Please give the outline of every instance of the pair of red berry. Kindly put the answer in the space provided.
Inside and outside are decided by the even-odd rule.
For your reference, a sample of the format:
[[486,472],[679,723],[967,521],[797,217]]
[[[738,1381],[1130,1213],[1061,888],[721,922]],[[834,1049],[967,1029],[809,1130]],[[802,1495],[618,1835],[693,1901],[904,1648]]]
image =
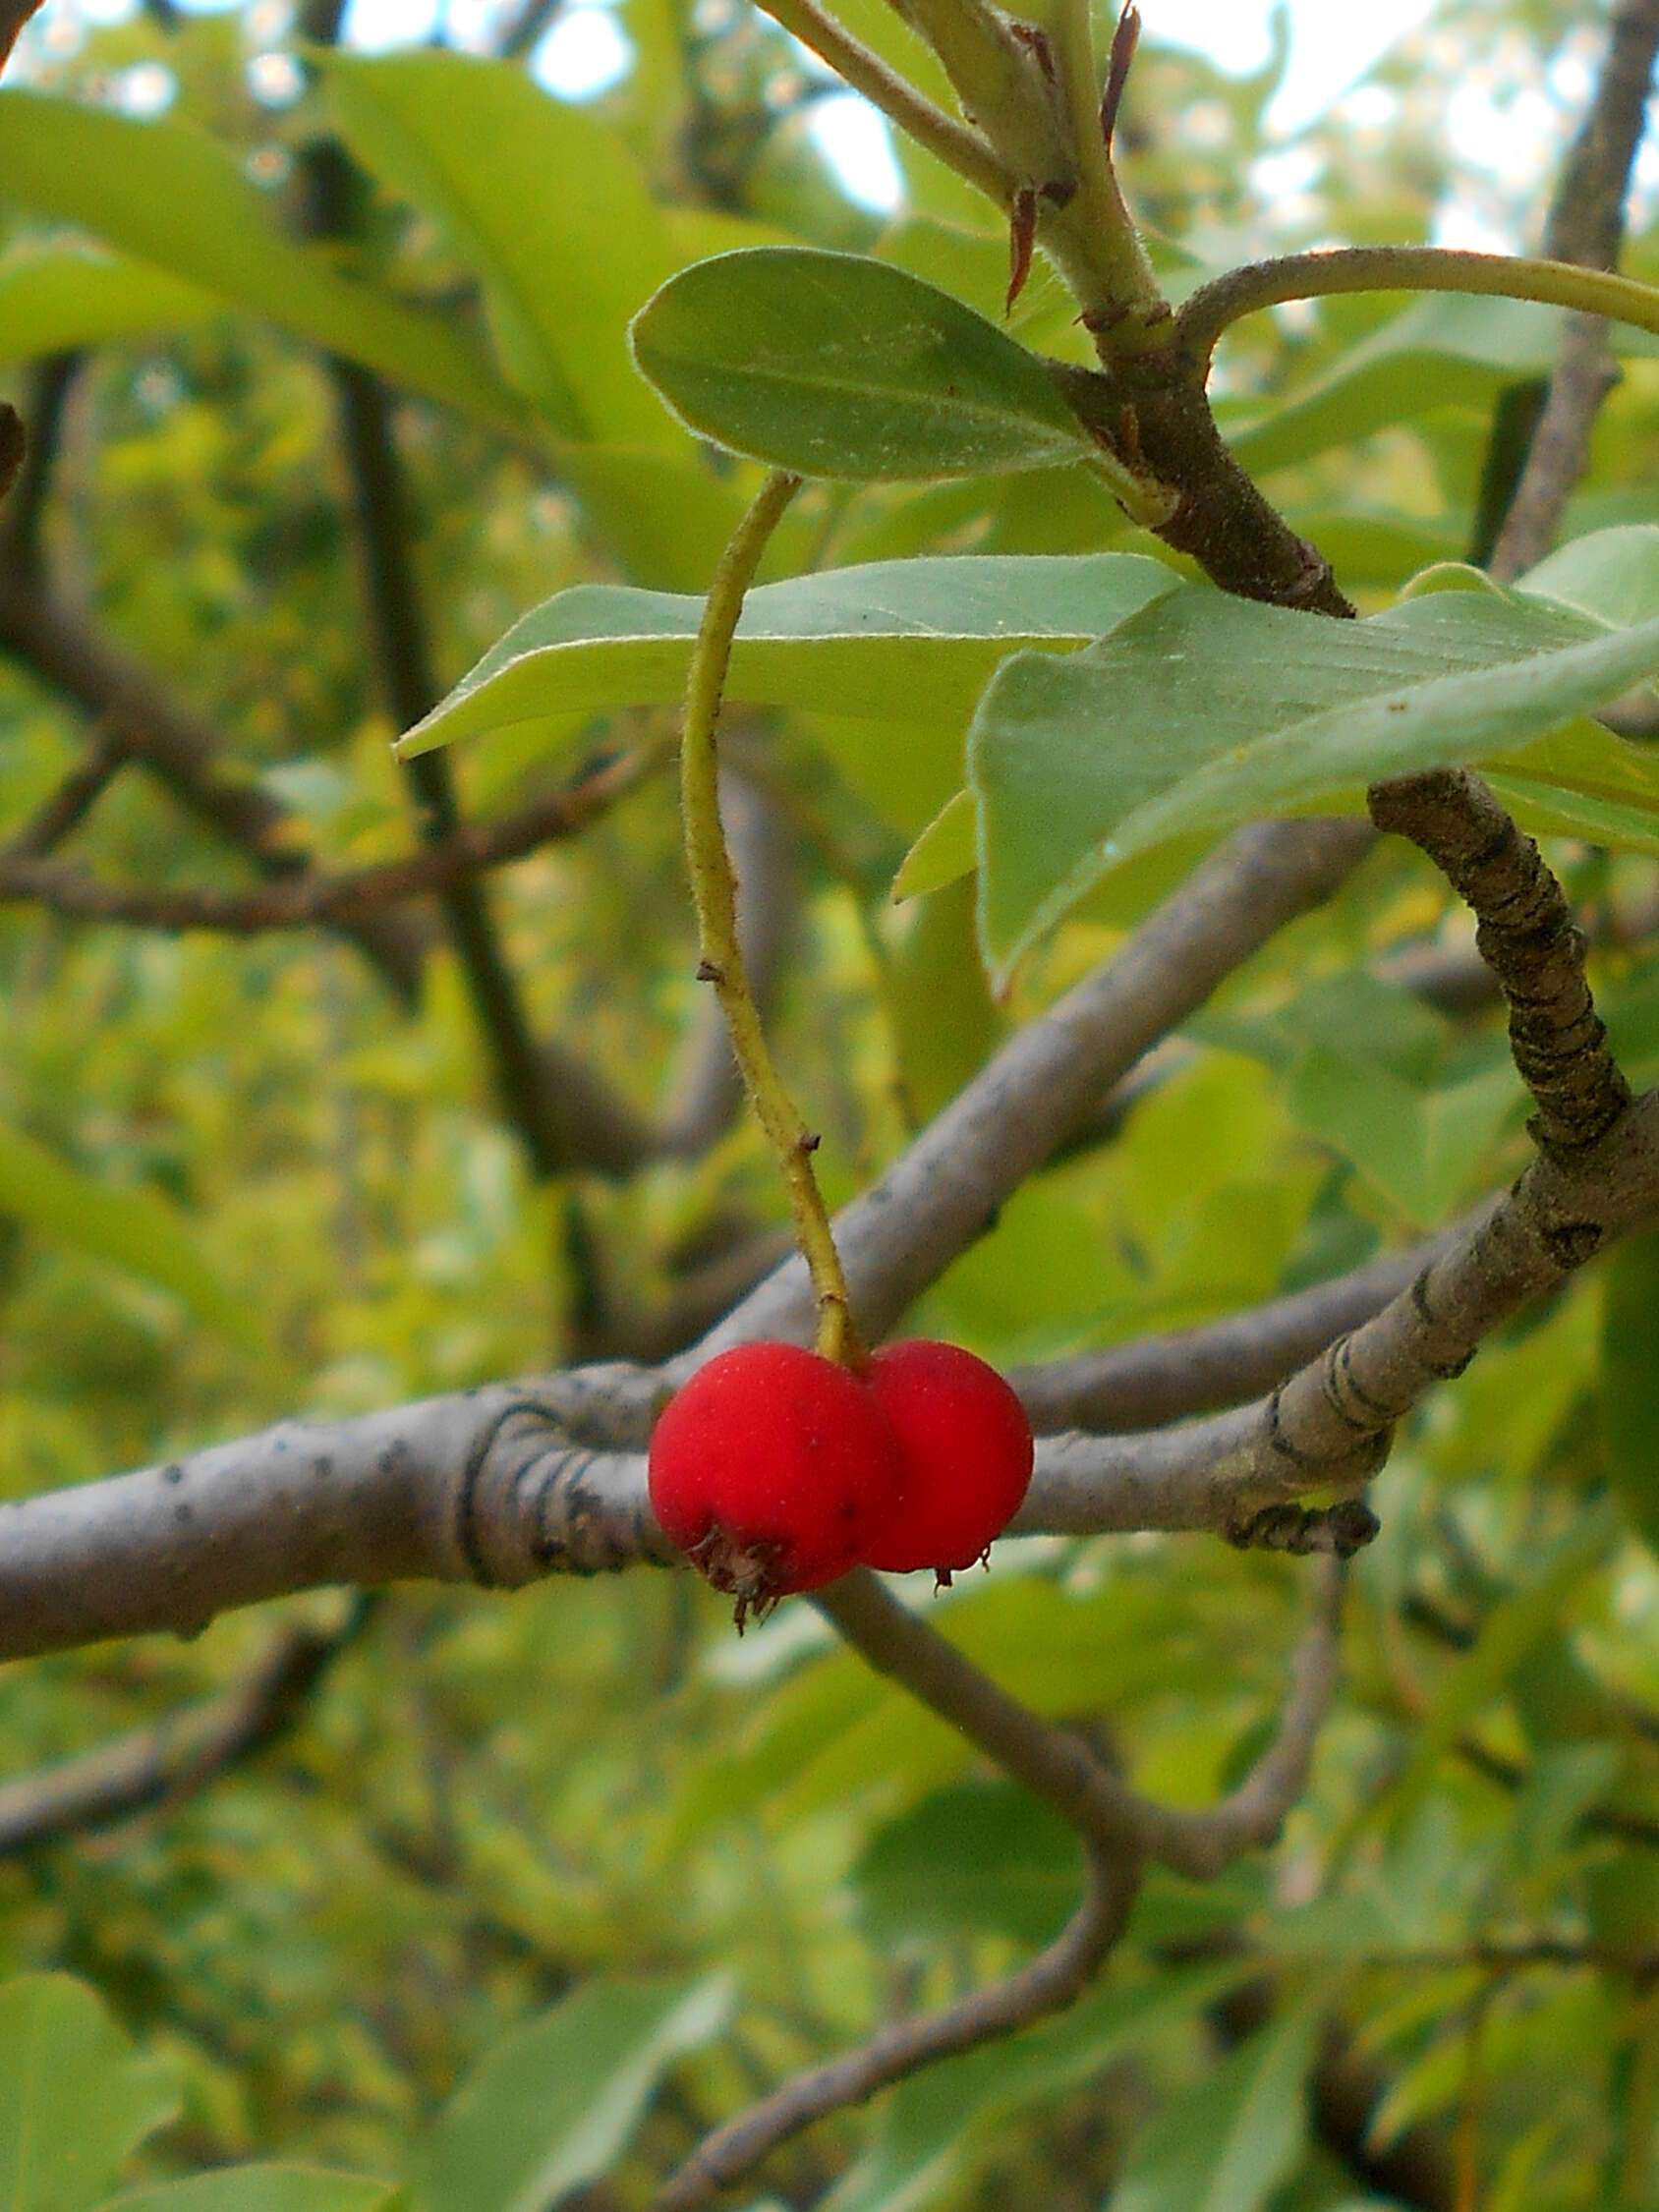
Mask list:
[[669,1403],[652,1435],[649,1491],[661,1529],[715,1586],[736,1596],[738,1624],[785,1594],[820,1587],[862,1563],[894,1572],[931,1566],[942,1580],[980,1560],[1026,1494],[1033,1463],[1033,1438],[1023,1407],[1006,1382],[983,1361],[954,1345],[918,1339],[884,1347],[861,1375],[794,1345],[767,1341],[736,1347],[703,1367]]

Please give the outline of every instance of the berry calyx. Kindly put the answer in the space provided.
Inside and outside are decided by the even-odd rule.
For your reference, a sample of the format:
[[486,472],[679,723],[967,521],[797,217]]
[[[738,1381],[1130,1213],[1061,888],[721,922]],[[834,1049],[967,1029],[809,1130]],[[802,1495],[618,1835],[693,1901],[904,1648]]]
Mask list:
[[736,1347],[705,1365],[668,1403],[651,1438],[648,1480],[652,1503],[662,1530],[715,1587],[733,1594],[739,1631],[750,1614],[761,1617],[785,1594],[818,1588],[863,1562],[895,1508],[900,1487],[899,1449],[892,1430],[864,1382],[827,1358],[784,1342],[759,1342]]
[[866,1555],[867,1563],[889,1572],[933,1567],[941,1583],[982,1559],[1023,1500],[1033,1469],[1034,1447],[1029,1421],[1013,1390],[994,1368],[958,1346],[916,1339],[888,1345],[874,1354],[867,1389],[898,1439],[903,1481],[898,1505]]

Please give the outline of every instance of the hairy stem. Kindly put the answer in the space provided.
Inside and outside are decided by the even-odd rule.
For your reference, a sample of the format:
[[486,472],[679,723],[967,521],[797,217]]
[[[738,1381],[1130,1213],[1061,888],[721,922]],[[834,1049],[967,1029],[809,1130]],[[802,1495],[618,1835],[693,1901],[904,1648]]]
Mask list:
[[1206,360],[1229,325],[1261,309],[1301,299],[1370,291],[1450,292],[1532,300],[1617,319],[1651,332],[1659,332],[1659,290],[1613,273],[1550,260],[1422,247],[1388,245],[1309,252],[1240,266],[1193,292],[1175,318],[1178,337],[1189,352]]
[[844,1275],[810,1160],[818,1140],[806,1127],[775,1067],[747,975],[738,934],[736,886],[719,812],[716,727],[732,641],[749,586],[773,530],[799,487],[800,478],[776,471],[769,477],[723,552],[708,596],[689,670],[681,763],[683,832],[699,931],[699,978],[713,983],[727,1022],[746,1092],[776,1157],[790,1202],[798,1241],[810,1273],[818,1318],[818,1349],[826,1356],[856,1368],[865,1356],[852,1321]]

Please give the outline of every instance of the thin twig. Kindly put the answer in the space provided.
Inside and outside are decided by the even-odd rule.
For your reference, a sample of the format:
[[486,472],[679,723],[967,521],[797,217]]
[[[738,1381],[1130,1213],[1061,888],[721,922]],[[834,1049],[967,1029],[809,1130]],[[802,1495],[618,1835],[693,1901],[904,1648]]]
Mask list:
[[[178,802],[273,880],[301,875],[306,867],[303,824],[267,786],[226,772],[217,732],[52,589],[0,570],[0,649],[11,651],[37,676],[80,705],[103,733],[148,770]],[[428,934],[407,916],[373,915],[344,929],[406,1003],[414,999],[424,960]]]
[[1201,1327],[1139,1337],[1107,1349],[1013,1371],[1008,1375],[1038,1434],[1076,1429],[1117,1434],[1153,1428],[1213,1409],[1235,1405],[1270,1388],[1340,1335],[1375,1315],[1464,1232],[1454,1228],[1331,1279]]
[[529,57],[561,10],[565,0],[527,0],[516,21],[511,24],[500,42],[499,53],[502,60],[515,61]]
[[1305,1783],[1315,1739],[1335,1684],[1340,1570],[1325,1571],[1315,1620],[1299,1647],[1276,1740],[1232,1796],[1202,1814],[1154,1806],[1125,1788],[1080,1739],[1066,1735],[1009,1698],[932,1629],[909,1615],[864,1571],[818,1595],[817,1606],[879,1672],[894,1678],[1062,1813],[1088,1842],[1088,1881],[1083,1902],[1058,1938],[1027,1966],[935,2013],[887,2027],[858,2049],[799,2075],[708,2137],[654,2201],[653,2212],[696,2212],[720,2190],[745,2177],[780,2142],[830,2112],[851,2106],[919,2069],[1003,2035],[1071,2003],[1097,1971],[1128,1916],[1146,1851],[1189,1873],[1216,1873],[1242,1849],[1272,1841]]
[[16,1777],[0,1786],[0,1857],[16,1856],[64,1838],[101,1829],[161,1803],[175,1803],[267,1747],[294,1726],[328,1668],[368,1625],[376,1608],[374,1597],[359,1597],[340,1626],[330,1631],[302,1626],[280,1632],[265,1655],[242,1679],[194,1708],[133,1731],[46,1770]]
[[[104,884],[76,869],[36,859],[22,845],[36,834],[46,811],[0,853],[0,902],[34,902],[66,917],[173,932],[200,930],[241,936],[324,923],[344,925],[411,898],[440,892],[483,872],[519,860],[548,843],[575,835],[661,766],[666,756],[661,748],[643,747],[599,765],[496,822],[463,824],[443,839],[398,859],[337,874],[307,873],[250,890]],[[67,782],[50,806],[60,812],[74,797]],[[96,757],[78,774],[89,785],[97,763]]]
[[[425,610],[413,561],[414,518],[392,432],[392,400],[377,374],[360,364],[330,355],[326,367],[335,391],[352,524],[376,676],[395,726],[404,730],[423,718],[439,698]],[[500,1110],[522,1139],[537,1176],[544,1180],[572,1163],[568,1122],[557,1094],[562,1054],[539,1047],[482,881],[463,876],[439,893],[442,910],[486,1046]],[[306,147],[301,168],[305,229],[325,239],[349,238],[360,229],[370,187],[339,141],[319,138]],[[449,761],[433,752],[403,764],[422,838],[436,844],[461,828],[462,819]],[[320,45],[336,43],[343,14],[339,0],[306,0],[308,33]],[[584,1069],[588,1089],[599,1080]]]
[[11,493],[27,458],[28,442],[23,420],[15,408],[8,403],[0,403],[0,500]]
[[[391,435],[390,400],[378,377],[356,363],[330,360],[352,490],[351,503],[376,666],[387,705],[397,728],[409,728],[429,711],[439,696],[411,553],[413,522]],[[490,914],[486,891],[475,874],[453,878],[438,895],[492,1066],[500,1108],[523,1140],[537,1174],[544,1179],[568,1163],[545,1062],[537,1048],[519,988]],[[463,827],[449,764],[443,753],[430,753],[404,764],[422,836],[435,846]],[[314,167],[330,154],[344,160],[337,147],[314,148]]]
[[1216,1806],[1205,1809],[1152,1807],[1157,1816],[1145,1839],[1149,1854],[1193,1879],[1211,1879],[1243,1852],[1275,1843],[1288,1813],[1305,1788],[1319,1731],[1334,1696],[1340,1671],[1340,1627],[1344,1572],[1341,1560],[1327,1557],[1315,1568],[1313,1616],[1293,1655],[1288,1685],[1275,1736],[1238,1787]]
[[1654,0],[1617,0],[1610,17],[1608,45],[1588,110],[1565,159],[1554,190],[1543,240],[1544,255],[1558,260],[1602,268],[1615,267],[1623,241],[1630,175],[1644,134],[1655,54],[1659,49],[1659,4]]
[[41,0],[0,0],[0,67],[4,66],[12,51],[21,30],[41,4]]
[[1089,1850],[1084,1899],[1058,1937],[1024,1967],[930,2014],[894,2021],[840,2057],[801,2073],[707,2137],[653,2200],[652,2212],[692,2212],[751,2173],[775,2147],[829,2113],[864,2103],[879,2091],[935,2063],[1002,2037],[1071,2005],[1091,1981],[1122,1930],[1137,1887],[1138,1869],[1133,1861],[1114,1860],[1098,1849]]
[[928,1622],[902,1606],[876,1576],[862,1568],[814,1595],[812,1602],[869,1666],[909,1692],[1059,1814],[1072,1827],[1111,1854],[1135,1857],[1144,1851],[1148,1817],[1156,1811],[1115,1775],[1080,1736],[1048,1723],[1011,1696]]
[[[1659,40],[1659,4],[1654,0],[1620,0],[1611,22],[1608,48],[1592,100],[1558,181],[1545,235],[1544,253],[1556,260],[1612,269],[1619,259],[1630,175],[1645,127],[1646,106]],[[1585,471],[1594,420],[1615,379],[1602,319],[1574,315],[1565,325],[1555,373],[1489,565],[1501,582],[1518,576],[1542,557],[1553,540],[1570,495]]]
[[125,748],[107,737],[95,737],[85,759],[69,771],[33,815],[0,848],[0,880],[9,863],[43,861],[80,826],[130,758]]
[[1618,379],[1602,318],[1576,314],[1567,317],[1545,402],[1527,446],[1525,463],[1487,566],[1498,581],[1511,582],[1540,561],[1550,548],[1571,494],[1587,470],[1594,420]]
[[1328,1559],[1318,1563],[1315,1616],[1292,1662],[1290,1686],[1273,1742],[1237,1789],[1216,1806],[1200,1810],[1172,1808],[1143,1797],[1120,1781],[1080,1737],[1044,1721],[1009,1695],[925,1621],[909,1612],[867,1570],[859,1570],[814,1596],[815,1605],[877,1672],[896,1681],[1052,1807],[1073,1828],[1111,1855],[1152,1858],[1195,1879],[1211,1877],[1243,1851],[1272,1842],[1304,1784],[1318,1728],[1335,1688],[1343,1568]]

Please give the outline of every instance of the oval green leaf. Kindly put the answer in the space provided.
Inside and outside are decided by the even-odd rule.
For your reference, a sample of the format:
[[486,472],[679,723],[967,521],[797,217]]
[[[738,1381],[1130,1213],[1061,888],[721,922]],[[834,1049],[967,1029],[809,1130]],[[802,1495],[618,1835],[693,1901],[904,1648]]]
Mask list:
[[667,282],[636,316],[631,332],[636,363],[688,427],[742,453],[805,475],[870,482],[1004,473],[1101,457],[1043,363],[956,299],[900,270],[857,255],[777,247],[736,252],[692,266]]
[[1306,2001],[1234,2049],[1217,2068],[1176,2093],[1132,2150],[1108,2212],[1254,2212],[1290,2173],[1302,2154],[1306,2131],[1304,2082],[1316,2052],[1320,2023],[1318,2007]]

